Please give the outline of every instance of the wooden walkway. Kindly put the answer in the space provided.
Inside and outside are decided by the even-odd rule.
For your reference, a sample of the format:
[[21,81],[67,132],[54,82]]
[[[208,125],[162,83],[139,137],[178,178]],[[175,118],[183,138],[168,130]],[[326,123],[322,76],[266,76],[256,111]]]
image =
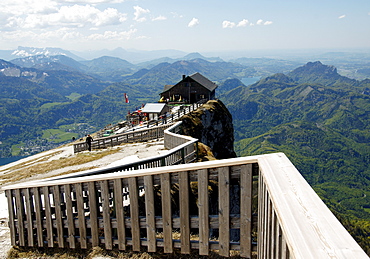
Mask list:
[[[196,163],[175,165],[124,171],[119,168],[110,168],[102,170],[99,174],[77,175],[24,183],[4,187],[8,203],[10,232],[12,245],[27,247],[38,247],[79,248],[85,249],[95,246],[102,246],[109,250],[113,249],[155,252],[162,248],[165,253],[171,253],[176,249],[187,255],[193,250],[198,250],[199,255],[209,255],[212,250],[227,258],[232,251],[238,251],[241,257],[250,258],[255,253],[259,259],[280,258],[284,259],[297,258],[353,258],[358,259],[369,258],[331,212],[285,155],[281,153],[256,156],[245,157]],[[176,133],[176,127],[165,136],[165,145],[174,149],[188,145],[189,139]]]
[[[9,210],[9,223],[13,245],[33,247],[50,247],[87,248],[92,246],[101,245],[108,249],[132,250],[139,251],[144,248],[153,253],[162,247],[165,253],[170,253],[176,249],[180,249],[182,253],[188,253],[193,249],[199,250],[199,255],[207,255],[212,250],[216,250],[220,255],[229,256],[231,250],[239,251],[242,257],[251,258],[252,251],[257,249],[258,258],[369,258],[307,183],[283,153],[265,155],[140,170],[125,172],[40,182],[31,182],[5,187]],[[253,204],[258,204],[258,215],[254,216],[255,208]],[[144,188],[145,194],[140,194],[139,188]]]

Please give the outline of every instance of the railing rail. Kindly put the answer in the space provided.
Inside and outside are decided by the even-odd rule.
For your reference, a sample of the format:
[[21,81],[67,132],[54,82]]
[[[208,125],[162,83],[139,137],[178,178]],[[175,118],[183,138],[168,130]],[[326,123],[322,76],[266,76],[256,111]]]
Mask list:
[[[146,169],[48,181],[30,182],[4,187],[8,201],[11,238],[12,245],[35,247],[76,247],[87,248],[91,246],[102,245],[107,249],[117,248],[124,251],[128,246],[135,251],[139,251],[145,246],[149,252],[156,252],[162,246],[165,253],[171,253],[175,249],[180,249],[182,253],[190,253],[190,249],[198,249],[200,255],[208,255],[210,250],[217,250],[220,255],[229,256],[231,250],[239,250],[242,257],[251,258],[257,240],[257,258],[369,258],[316,194],[283,153],[272,154]],[[254,221],[255,204],[258,200],[258,218]],[[145,192],[138,192],[142,187]]]
[[181,164],[185,164],[194,162],[197,158],[197,145],[198,139],[178,134],[181,130],[181,126],[182,122],[180,121],[173,124],[163,132],[164,138],[164,147],[170,150],[164,154],[155,156],[149,158],[141,159],[138,161],[117,166],[102,169],[90,170],[86,172],[78,172],[56,177],[48,178],[41,181],[53,181],[57,179],[63,179],[94,175],[103,174],[116,173],[120,172],[151,168]]
[[258,164],[260,169],[259,177],[258,206],[258,258],[362,258],[369,258],[366,254],[332,213],[299,172],[285,155],[281,153],[261,156],[258,160]]
[[[149,252],[155,252],[159,247],[163,247],[165,253],[170,253],[177,248],[183,253],[190,253],[190,249],[198,249],[200,255],[208,255],[210,250],[220,250],[221,255],[228,256],[231,250],[241,250],[251,254],[253,247],[250,232],[252,221],[251,207],[252,201],[251,188],[243,189],[244,194],[230,203],[229,196],[230,191],[240,190],[239,183],[250,185],[252,177],[252,167],[255,160],[251,159],[245,164],[230,166],[214,167],[208,162],[209,168],[203,163],[187,164],[185,168],[174,166],[148,169],[38,182],[30,182],[11,187],[5,188],[9,207],[9,225],[11,230],[12,244],[20,246],[86,248],[103,244],[107,250],[116,247],[124,251],[128,245],[135,251],[139,251],[145,246]],[[231,206],[239,204],[250,204],[243,208],[250,213],[231,212]],[[230,240],[231,231],[237,231],[234,240]],[[247,179],[244,172],[249,173]],[[211,206],[213,201],[217,206]],[[143,194],[138,191],[144,189]]]
[[[154,139],[162,138],[165,130],[173,124],[164,124],[159,126],[148,128],[146,128],[130,132],[99,138],[91,142],[91,149],[99,149],[116,146],[125,143],[129,143],[142,142]],[[89,150],[86,142],[80,142],[73,145],[74,149],[74,154],[79,152]]]
[[[98,149],[110,147],[122,144],[123,143],[128,143],[141,142],[159,138],[163,137],[163,131],[181,118],[180,117],[193,111],[197,109],[204,104],[208,100],[202,100],[194,104],[181,106],[177,111],[172,113],[168,116],[164,117],[163,119],[152,122],[148,122],[141,128],[137,129],[126,127],[127,132],[109,136],[107,137],[100,137],[91,142],[91,149]],[[83,142],[78,143],[74,144],[74,151],[75,153],[88,150],[87,143]],[[113,125],[112,128],[116,128]]]

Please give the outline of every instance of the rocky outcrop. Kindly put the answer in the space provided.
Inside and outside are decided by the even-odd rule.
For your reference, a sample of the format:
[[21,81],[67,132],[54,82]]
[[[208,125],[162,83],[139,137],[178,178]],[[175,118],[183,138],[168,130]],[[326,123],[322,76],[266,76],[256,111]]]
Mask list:
[[183,116],[181,119],[183,123],[183,134],[199,139],[199,141],[210,148],[215,158],[219,159],[223,159],[237,157],[233,147],[234,139],[234,130],[232,122],[232,116],[224,104],[219,100],[210,100],[195,111]]

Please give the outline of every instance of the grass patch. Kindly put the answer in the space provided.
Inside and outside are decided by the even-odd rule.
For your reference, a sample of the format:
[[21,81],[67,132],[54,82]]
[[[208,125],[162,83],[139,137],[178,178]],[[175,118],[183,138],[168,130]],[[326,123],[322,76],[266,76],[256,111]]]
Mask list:
[[23,143],[18,143],[20,144],[12,145],[11,150],[12,156],[18,156],[20,153],[22,149],[20,148],[25,144]]
[[[88,153],[79,153],[71,157],[65,158],[61,158],[57,160],[48,161],[50,157],[54,156],[58,153],[53,153],[47,156],[20,164],[5,170],[2,170],[3,174],[0,179],[2,184],[4,184],[19,181],[37,175],[41,174],[45,174],[52,171],[70,166],[81,165],[93,161],[97,160],[104,157],[115,153],[120,152],[120,149],[110,149],[101,151]],[[68,174],[73,172],[82,171],[80,170],[70,170],[60,174],[57,176]],[[91,167],[82,169],[83,170],[97,168],[95,167]]]
[[73,101],[77,99],[82,96],[81,94],[77,93],[72,93],[68,96],[65,96],[68,98]]
[[46,103],[44,104],[39,108],[43,109],[47,109],[52,107],[55,106],[62,104],[61,102],[55,102],[51,103]]
[[59,129],[46,129],[48,130],[43,130],[43,133],[42,138],[47,139],[52,142],[55,143],[61,143],[72,139],[72,137],[78,138],[78,134],[77,133],[67,132],[65,130]]
[[[143,252],[122,251],[114,250],[106,250],[100,247],[94,247],[86,250],[80,249],[51,248],[33,248],[13,247],[9,252],[7,258],[13,259],[18,258],[42,258],[46,259],[59,258],[65,259],[74,258],[83,258],[90,259],[96,257],[114,258],[129,259],[157,259],[162,258],[166,259],[183,258],[193,259],[198,258],[206,258],[217,259],[226,258],[219,255],[215,252],[211,251],[208,256],[200,256],[198,250],[192,250],[190,254],[181,254],[179,249],[175,249],[174,253],[168,254],[162,253],[162,249],[158,249],[159,251],[155,253]],[[241,258],[238,252],[230,252],[230,258]],[[251,258],[256,258],[255,253]]]

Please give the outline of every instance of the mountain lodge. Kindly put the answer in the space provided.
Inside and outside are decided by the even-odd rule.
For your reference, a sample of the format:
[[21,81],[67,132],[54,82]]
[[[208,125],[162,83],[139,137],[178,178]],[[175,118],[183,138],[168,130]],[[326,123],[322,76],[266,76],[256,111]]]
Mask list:
[[163,91],[160,95],[161,97],[159,102],[163,103],[176,104],[195,103],[201,100],[210,100],[215,99],[215,90],[217,87],[217,85],[199,73],[198,72],[189,76],[183,75],[182,80],[174,85],[165,85]]

